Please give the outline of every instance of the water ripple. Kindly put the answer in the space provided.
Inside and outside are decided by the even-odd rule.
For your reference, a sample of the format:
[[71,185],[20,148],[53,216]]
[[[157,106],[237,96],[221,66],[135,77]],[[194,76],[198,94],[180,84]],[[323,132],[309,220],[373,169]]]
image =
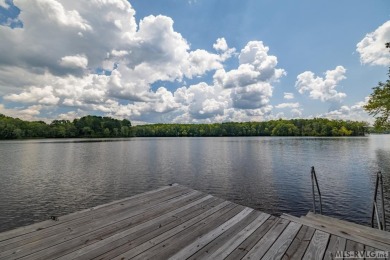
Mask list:
[[45,220],[51,215],[62,215],[140,193],[172,183],[178,183],[228,200],[273,214],[287,213],[298,216],[306,214],[312,206],[310,167],[315,165],[323,198],[324,214],[364,224],[369,224],[375,177],[375,171],[381,170],[384,174],[386,205],[387,214],[390,218],[390,135],[353,138],[282,138],[278,137],[168,138],[159,138],[63,140],[0,141],[0,231]]

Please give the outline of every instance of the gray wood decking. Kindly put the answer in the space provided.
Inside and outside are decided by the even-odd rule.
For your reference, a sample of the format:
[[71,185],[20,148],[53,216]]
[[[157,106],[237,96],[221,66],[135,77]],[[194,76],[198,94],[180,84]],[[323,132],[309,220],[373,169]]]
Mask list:
[[6,232],[0,234],[0,259],[170,259],[332,259],[332,255],[338,250],[378,250],[390,251],[390,233],[377,230],[323,216],[311,214],[301,218],[285,215],[277,217],[178,185],[169,186],[61,217],[56,221],[50,220]]

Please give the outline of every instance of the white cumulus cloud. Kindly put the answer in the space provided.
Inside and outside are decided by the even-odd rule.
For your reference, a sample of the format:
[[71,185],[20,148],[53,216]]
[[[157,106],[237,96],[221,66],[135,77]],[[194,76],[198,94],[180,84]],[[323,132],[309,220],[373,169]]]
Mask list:
[[[283,69],[277,68],[277,57],[269,54],[269,47],[260,41],[251,41],[237,54],[235,48],[229,47],[225,38],[218,38],[213,45],[215,52],[210,52],[203,49],[192,50],[189,42],[178,32],[174,30],[174,22],[172,18],[161,15],[143,17],[137,23],[135,19],[135,10],[127,0],[101,0],[87,1],[65,0],[40,0],[30,1],[14,0],[14,4],[22,11],[17,19],[23,24],[23,28],[11,28],[5,25],[0,26],[0,59],[0,92],[5,102],[15,103],[12,109],[3,105],[2,110],[12,115],[26,114],[30,120],[35,116],[43,117],[48,110],[53,118],[69,119],[92,113],[98,113],[120,118],[125,117],[135,121],[146,122],[211,122],[260,120],[269,115],[273,108],[270,104],[273,90],[273,83],[279,80],[285,73]],[[212,82],[200,82],[187,86],[186,79],[197,79],[210,73],[214,73]],[[228,58],[238,58],[238,67],[225,71],[224,63]],[[174,82],[183,86],[172,90],[164,86],[164,82]]]
[[285,74],[284,70],[276,68],[277,64],[277,60],[276,56],[268,55],[269,48],[260,41],[251,41],[242,49],[239,55],[239,68],[227,72],[223,69],[217,71],[214,76],[216,83],[226,88],[243,87],[260,82],[272,82],[277,80]]
[[66,68],[77,69],[77,68],[86,69],[88,64],[88,60],[85,56],[81,55],[76,55],[74,56],[66,56],[61,58],[59,62],[60,65]]
[[275,108],[281,108],[279,109],[286,108],[297,108],[301,105],[297,102],[295,103],[282,103],[275,106]]
[[294,108],[290,110],[292,117],[297,118],[298,116],[298,118],[302,116],[303,109],[301,108]]
[[294,99],[294,94],[289,92],[284,92],[284,99],[291,100],[289,99]]
[[213,48],[218,51],[224,52],[228,50],[228,46],[226,41],[225,38],[218,38],[216,42],[216,43],[213,44]]
[[[276,68],[277,64],[277,57],[268,54],[269,48],[260,41],[251,41],[242,49],[239,55],[239,68],[228,71],[221,69],[217,70],[214,76],[214,85],[227,89],[231,89],[231,96],[233,107],[240,109],[260,109],[268,106],[273,90],[272,83],[280,79],[285,73],[283,69]],[[253,112],[246,111],[246,113],[251,113]]]
[[[6,26],[1,26],[0,35],[2,42],[0,49],[2,64],[0,70],[4,70],[10,67],[17,67],[33,73],[43,73],[47,71],[54,75],[74,74],[79,76],[83,74],[83,68],[75,69],[62,66],[60,61],[64,57],[71,57],[81,53],[88,61],[88,65],[94,69],[104,66],[108,53],[115,49],[123,49],[129,45],[129,40],[136,32],[137,26],[134,16],[135,12],[127,1],[123,0],[101,1],[89,1],[39,0],[31,1],[15,0],[14,4],[22,11],[18,18],[23,24],[23,28],[17,28],[13,29]],[[114,24],[119,20],[125,25],[120,29]]]
[[314,72],[308,71],[304,72],[298,75],[295,85],[298,90],[300,94],[309,93],[310,98],[314,99],[318,99],[322,101],[339,102],[346,97],[346,94],[342,92],[338,92],[336,89],[340,81],[346,78],[345,76],[346,70],[343,66],[337,66],[334,70],[330,70],[326,71],[324,77],[315,76]]
[[6,9],[9,7],[8,2],[7,4],[5,0],[0,0],[0,7],[2,7]]
[[[289,110],[291,117],[294,118],[301,117],[302,115],[303,109],[299,103],[300,102],[288,102],[284,103],[281,103],[275,106],[276,109],[283,109],[288,111]],[[282,115],[283,118],[287,118],[283,112]]]
[[242,109],[257,109],[268,105],[268,104],[272,95],[272,87],[269,83],[265,82],[260,82],[255,84],[247,85],[244,87],[237,87],[233,89],[231,95],[234,107]]
[[229,108],[229,91],[224,90],[218,87],[211,86],[203,82],[198,84],[191,86],[187,88],[183,87],[176,90],[174,94],[176,101],[180,103],[184,113],[184,117],[190,120],[193,119],[198,120],[203,119],[212,118],[218,115],[224,115],[224,109]]
[[[27,120],[31,121],[36,120],[38,115],[40,115],[40,111],[43,107],[39,105],[33,105],[26,108],[20,109],[13,109],[7,108],[2,104],[0,104],[0,113],[9,116],[22,119],[23,120]],[[40,118],[40,120],[46,121],[50,121],[45,118]]]
[[371,123],[373,123],[374,119],[373,117],[369,116],[367,112],[365,111],[363,107],[368,101],[368,97],[366,97],[364,101],[360,101],[351,106],[344,105],[337,109],[323,114],[318,115],[318,117],[323,117],[331,119],[352,120],[361,121],[365,121]]
[[390,42],[390,21],[386,21],[385,23],[380,26],[373,32],[369,33],[357,44],[356,49],[360,55],[360,59],[363,64],[388,66],[390,63],[390,55],[389,50],[385,48],[385,43]]
[[53,92],[53,88],[51,86],[47,86],[42,88],[34,87],[30,87],[27,91],[23,92],[20,94],[14,94],[8,95],[4,97],[6,100],[10,100],[15,102],[32,103],[37,103],[47,105],[54,105],[58,103],[59,99],[58,97],[54,96]]

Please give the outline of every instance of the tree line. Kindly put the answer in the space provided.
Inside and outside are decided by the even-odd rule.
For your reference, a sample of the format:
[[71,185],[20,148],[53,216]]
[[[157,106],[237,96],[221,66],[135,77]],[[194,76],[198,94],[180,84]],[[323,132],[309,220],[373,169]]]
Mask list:
[[0,139],[11,139],[34,138],[84,138],[117,137],[131,137],[131,123],[128,119],[119,120],[108,117],[92,116],[86,116],[79,119],[74,119],[73,121],[65,120],[55,120],[48,124],[42,121],[32,121],[34,122],[25,121],[0,114]]
[[113,137],[171,137],[224,136],[362,136],[369,132],[368,124],[365,122],[334,120],[319,118],[309,119],[273,120],[261,122],[232,122],[208,124],[156,124],[131,126],[131,122],[126,119],[120,120],[108,117],[92,116],[86,116],[72,121],[66,120],[55,120],[49,124],[42,121],[25,121],[0,114],[0,139],[46,138],[99,138],[104,137],[108,138]]
[[299,119],[283,120],[283,119],[260,122],[232,122],[208,124],[164,124],[142,125],[132,127],[133,136],[142,137],[155,137],[206,136],[362,136],[366,134],[369,125],[365,122],[348,121],[336,120],[332,120],[321,118],[313,119]]

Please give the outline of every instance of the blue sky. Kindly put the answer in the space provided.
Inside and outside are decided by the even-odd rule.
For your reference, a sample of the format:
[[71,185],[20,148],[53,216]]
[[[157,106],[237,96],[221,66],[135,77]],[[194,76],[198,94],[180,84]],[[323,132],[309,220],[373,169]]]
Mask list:
[[53,0],[16,1],[0,0],[0,38],[5,40],[0,42],[0,113],[31,120],[40,119],[49,121],[56,118],[70,119],[88,114],[105,115],[129,119],[135,122],[189,122],[258,121],[280,118],[300,118],[323,117],[339,119],[373,120],[361,109],[372,87],[386,79],[390,57],[383,44],[390,39],[390,4],[387,0],[369,1],[291,1],[281,3],[277,1],[239,1],[171,0],[161,1],[143,0],[82,3],[75,1]]

